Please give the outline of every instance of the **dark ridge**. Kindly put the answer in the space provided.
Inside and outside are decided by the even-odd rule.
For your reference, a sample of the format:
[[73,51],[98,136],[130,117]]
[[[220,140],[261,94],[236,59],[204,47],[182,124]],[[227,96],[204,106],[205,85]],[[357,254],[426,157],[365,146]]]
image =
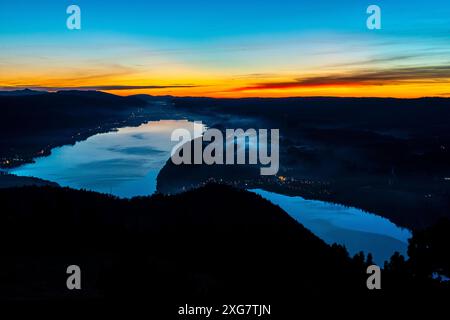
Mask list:
[[23,186],[50,186],[57,187],[60,186],[56,183],[37,178],[31,177],[25,177],[8,174],[4,172],[0,171],[0,188],[25,187]]
[[16,90],[4,91],[0,91],[0,96],[22,96],[35,95],[39,95],[49,93],[46,91],[41,91],[28,89],[25,89],[21,90]]
[[[124,200],[92,192],[50,187],[30,187],[0,190],[2,209],[0,228],[0,241],[5,244],[1,252],[0,277],[0,300],[35,301],[39,300],[80,303],[97,302],[107,305],[134,303],[156,310],[161,307],[189,303],[225,303],[250,297],[258,301],[295,309],[299,300],[306,308],[311,303],[327,304],[333,302],[362,304],[387,303],[399,297],[408,301],[437,295],[448,296],[448,284],[431,279],[431,273],[439,269],[442,275],[449,275],[448,260],[445,256],[448,246],[449,224],[445,222],[433,229],[418,234],[410,251],[413,259],[407,260],[397,255],[386,265],[383,275],[383,291],[367,291],[365,270],[372,260],[361,255],[350,258],[344,247],[327,245],[277,207],[257,195],[225,186],[213,184],[175,196],[158,195]],[[66,267],[73,264],[80,265],[83,277],[83,290],[76,292],[66,290]]]
[[95,91],[59,91],[61,92],[8,96],[0,95],[0,165],[5,167],[19,165],[25,162],[29,162],[35,157],[49,154],[51,147],[74,143],[96,133],[106,131],[126,123],[138,122],[148,104],[140,99],[116,96],[111,94]]
[[[196,299],[252,297],[268,298],[300,290],[311,296],[331,295],[338,287],[361,291],[366,283],[360,279],[361,274],[342,248],[332,248],[303,227],[278,207],[254,194],[218,185],[209,185],[203,188],[175,196],[157,196],[124,200],[91,192],[79,191],[64,188],[32,187],[0,190],[2,209],[0,228],[0,240],[9,245],[2,250],[2,260],[9,262],[1,265],[0,280],[3,284],[0,288],[1,299],[36,299],[43,296],[53,298],[60,296],[71,298],[70,293],[65,290],[65,264],[78,264],[86,271],[86,278],[82,298],[93,299],[99,295],[103,298],[140,299],[155,297],[160,299],[183,298]],[[34,273],[26,272],[27,268],[33,268]]]

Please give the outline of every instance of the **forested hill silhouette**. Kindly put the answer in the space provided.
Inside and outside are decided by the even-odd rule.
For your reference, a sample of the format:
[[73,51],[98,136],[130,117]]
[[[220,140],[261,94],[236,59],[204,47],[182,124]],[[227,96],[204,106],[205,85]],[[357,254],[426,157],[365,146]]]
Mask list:
[[[383,98],[312,98],[259,98],[237,99],[187,98],[173,98],[173,104],[176,110],[187,110],[198,114],[197,118],[215,118],[207,123],[209,127],[221,129],[228,128],[278,128],[280,132],[280,168],[278,175],[286,178],[284,183],[276,182],[276,192],[357,207],[388,218],[396,224],[410,228],[423,228],[436,222],[442,217],[450,218],[450,99],[446,98],[399,99]],[[161,172],[158,182],[164,192],[196,186],[211,178],[218,178],[235,185],[267,185],[266,181],[261,182],[258,177],[250,178],[250,170],[239,180],[240,173],[233,174],[232,169],[213,168],[202,166],[176,168],[168,163]]]
[[16,90],[4,91],[0,91],[0,96],[18,96],[35,95],[46,94],[49,92],[45,91],[41,91],[28,89],[25,89],[21,90]]
[[[398,294],[405,298],[431,296],[435,293],[448,293],[448,288],[431,278],[429,272],[440,268],[445,276],[448,272],[448,260],[442,260],[442,253],[435,251],[433,256],[427,254],[427,248],[442,249],[450,243],[437,245],[436,240],[444,240],[448,235],[448,223],[438,237],[423,236],[417,238],[414,264],[397,259],[387,269],[388,274],[383,275],[383,284],[388,290],[376,292],[367,290],[365,270],[371,259],[360,255],[350,259],[345,249],[339,246],[328,246],[279,208],[255,194],[219,185],[208,185],[202,188],[174,196],[157,195],[150,197],[123,200],[97,193],[50,187],[29,187],[0,190],[2,209],[0,228],[0,241],[5,244],[1,252],[0,279],[0,300],[34,300],[39,299],[78,302],[141,302],[150,308],[198,301],[222,303],[249,299],[275,304],[280,302],[297,309],[299,300],[306,306],[311,302],[327,303],[336,301],[373,304],[381,301],[388,302]],[[67,265],[78,264],[83,272],[83,290],[76,292],[68,291],[65,286]],[[429,258],[426,271],[417,279],[417,267],[423,265],[423,256]]]
[[434,126],[440,123],[448,123],[450,114],[450,98],[440,98],[434,97],[410,99],[386,98],[362,98],[318,97],[267,98],[215,99],[217,98],[175,97],[172,99],[175,106],[181,109],[188,109],[196,112],[233,114],[243,116],[257,116],[278,121],[283,120],[292,125],[305,124],[337,124],[368,129],[388,127],[412,129],[422,125],[426,127]]
[[[135,298],[164,297],[168,299],[225,297],[232,299],[251,297],[265,298],[278,296],[281,291],[303,290],[305,294],[316,296],[332,294],[338,287],[361,291],[365,286],[364,278],[342,248],[332,248],[303,227],[283,211],[255,194],[217,185],[210,185],[201,189],[174,196],[156,195],[152,197],[123,200],[96,193],[49,187],[31,187],[0,190],[2,209],[0,228],[1,242],[10,244],[2,252],[2,260],[10,263],[2,264],[1,281],[1,297],[12,298],[11,292],[16,292],[16,297],[35,298],[46,296],[56,298],[60,295],[72,296],[65,289],[64,264],[79,263],[87,275],[82,298],[93,298],[99,295],[106,298]],[[38,271],[32,275],[26,269],[31,265]]]
[[14,187],[33,186],[51,186],[56,187],[60,186],[57,183],[48,181],[41,179],[32,177],[18,176],[10,174],[0,171],[0,188],[10,188]]
[[134,120],[129,118],[139,115],[147,104],[140,99],[132,97],[123,97],[96,91],[63,91],[52,93],[27,90],[0,95],[0,166],[17,165],[23,162],[29,162],[34,157],[48,154],[51,147],[72,143],[96,133],[109,130],[127,121],[129,123]]

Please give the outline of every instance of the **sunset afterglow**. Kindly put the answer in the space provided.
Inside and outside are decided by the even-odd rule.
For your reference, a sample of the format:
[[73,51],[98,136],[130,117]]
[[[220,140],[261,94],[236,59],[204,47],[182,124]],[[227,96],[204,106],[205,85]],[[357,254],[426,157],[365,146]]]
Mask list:
[[[398,1],[377,1],[383,9],[383,28],[379,30],[367,30],[365,23],[366,17],[365,4],[351,6],[342,2],[326,1],[316,4],[306,1],[282,1],[276,4],[264,4],[254,1],[227,3],[226,7],[201,1],[188,3],[173,1],[166,5],[143,1],[135,9],[128,8],[126,4],[113,3],[106,5],[99,1],[77,1],[82,10],[83,26],[81,30],[72,31],[65,28],[65,8],[69,2],[42,1],[24,4],[2,1],[0,13],[0,89],[7,90],[29,88],[53,91],[67,89],[100,90],[121,95],[137,94],[226,97],[349,96],[397,97],[450,96],[450,7],[447,1],[438,1],[432,6],[414,1],[408,6],[404,6]],[[253,10],[258,5],[258,15]],[[414,17],[414,26],[409,20]]]

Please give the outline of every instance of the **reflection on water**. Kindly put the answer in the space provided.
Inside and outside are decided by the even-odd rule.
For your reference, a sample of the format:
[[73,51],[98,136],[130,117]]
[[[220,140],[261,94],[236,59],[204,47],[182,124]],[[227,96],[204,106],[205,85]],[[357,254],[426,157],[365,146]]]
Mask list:
[[168,159],[172,148],[177,143],[170,140],[173,129],[184,128],[193,133],[194,123],[184,120],[165,120],[149,122],[138,127],[125,127],[109,133],[98,134],[72,146],[65,146],[53,149],[50,156],[36,159],[35,163],[25,165],[10,172],[14,174],[24,176],[32,176],[56,182],[62,186],[66,186],[78,189],[86,189],[106,193],[110,193],[122,197],[129,197],[152,194],[156,189],[156,181],[157,175]]
[[389,259],[392,254],[397,251],[406,256],[408,239],[411,237],[411,232],[405,229],[400,228],[388,220],[379,216],[367,213],[358,209],[320,201],[306,200],[300,197],[292,197],[257,189],[251,190],[279,206],[308,229],[329,244],[338,243],[344,245],[352,256],[360,251],[373,253],[374,261],[380,264]]

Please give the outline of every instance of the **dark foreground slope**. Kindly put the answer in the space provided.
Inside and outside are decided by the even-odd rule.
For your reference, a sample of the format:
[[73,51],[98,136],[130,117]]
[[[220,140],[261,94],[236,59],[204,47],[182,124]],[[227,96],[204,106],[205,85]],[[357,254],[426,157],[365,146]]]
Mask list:
[[365,287],[365,283],[354,270],[350,259],[340,250],[328,246],[278,208],[254,194],[225,187],[213,185],[173,197],[159,196],[129,200],[120,200],[99,194],[56,188],[29,188],[0,190],[2,209],[0,231],[2,242],[10,244],[2,251],[2,260],[9,262],[2,265],[2,283],[1,296],[5,299],[47,297],[51,298],[76,296],[65,289],[65,266],[78,263],[84,272],[84,289],[78,296],[83,298],[145,298],[172,299],[257,297],[266,299],[278,296],[281,291],[293,290],[314,296],[326,295],[343,288],[359,291]]
[[[0,279],[0,296],[2,301],[55,301],[78,304],[89,302],[114,303],[142,303],[153,311],[158,307],[168,314],[175,314],[177,306],[189,303],[267,303],[291,307],[298,311],[299,304],[304,308],[311,302],[326,304],[337,301],[372,302],[377,298],[389,303],[394,296],[419,297],[446,294],[445,288],[429,278],[429,271],[446,264],[445,260],[427,269],[420,281],[414,280],[403,259],[392,263],[382,285],[390,289],[379,292],[368,291],[366,287],[366,263],[363,257],[349,258],[343,247],[327,245],[291,218],[283,211],[255,194],[217,185],[209,185],[203,188],[174,196],[157,195],[150,198],[135,198],[131,200],[121,200],[96,193],[49,187],[34,187],[0,190],[1,215],[0,240],[4,245],[1,252]],[[82,290],[74,292],[66,289],[66,267],[74,264],[80,266],[82,271]],[[427,253],[421,239],[417,244],[421,256]],[[425,248],[436,248],[434,241]],[[396,279],[404,281],[397,286]]]

